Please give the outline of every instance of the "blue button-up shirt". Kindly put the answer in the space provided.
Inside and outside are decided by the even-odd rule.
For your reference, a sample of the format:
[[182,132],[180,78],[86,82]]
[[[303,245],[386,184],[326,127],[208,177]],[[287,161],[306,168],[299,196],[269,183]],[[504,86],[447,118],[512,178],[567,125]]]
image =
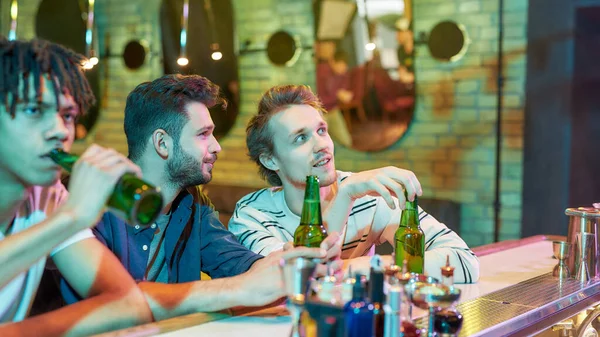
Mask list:
[[[181,192],[173,203],[171,217],[167,226],[163,242],[168,273],[168,283],[180,283],[200,280],[202,271],[214,279],[238,275],[247,271],[262,256],[252,252],[239,243],[231,232],[226,229],[219,220],[218,215],[207,196],[194,189],[193,194],[187,191]],[[133,227],[107,211],[93,231],[97,238],[113,252],[137,282],[143,281],[149,257],[149,250],[155,229],[148,227]],[[74,293],[63,279],[60,287],[68,303],[74,302]]]

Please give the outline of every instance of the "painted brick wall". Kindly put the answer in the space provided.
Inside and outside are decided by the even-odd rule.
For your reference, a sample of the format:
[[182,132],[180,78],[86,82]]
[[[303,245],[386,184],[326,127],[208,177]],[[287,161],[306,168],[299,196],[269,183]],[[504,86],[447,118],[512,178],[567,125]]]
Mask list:
[[[417,102],[416,119],[407,136],[385,154],[398,156],[401,164],[413,169],[426,185],[426,193],[439,198],[455,200],[462,203],[461,234],[472,246],[492,241],[495,162],[495,137],[497,89],[498,0],[467,1],[463,0],[415,0],[414,5],[415,31],[429,31],[439,21],[451,19],[464,25],[471,40],[468,52],[464,58],[455,63],[441,63],[432,59],[425,46],[418,47],[419,56],[416,61],[419,96]],[[524,91],[526,58],[527,0],[506,0],[504,8],[504,72],[505,80],[503,104],[501,186],[501,240],[520,237],[523,152],[523,133]]]
[[[494,163],[495,152],[497,36],[498,0],[414,0],[415,30],[428,32],[439,20],[452,19],[464,25],[471,40],[467,55],[456,63],[441,63],[432,59],[425,46],[419,46],[416,67],[418,86],[417,108],[414,121],[405,137],[390,148],[376,153],[362,153],[338,146],[335,151],[338,169],[355,171],[390,165],[394,165],[413,170],[422,182],[426,196],[458,201],[463,205],[461,234],[471,246],[491,242],[493,229]],[[103,96],[101,117],[93,135],[84,143],[75,147],[81,149],[88,143],[95,142],[127,152],[122,128],[122,116],[127,93],[138,83],[163,75],[160,63],[159,0],[131,1],[102,0],[97,2],[97,18],[100,49],[104,51],[105,33],[110,33],[111,53],[119,55],[129,39],[142,39],[148,42],[152,54],[144,67],[137,71],[127,70],[119,57],[110,57],[103,68],[106,91]],[[522,174],[523,119],[527,14],[527,0],[505,0],[505,84],[503,128],[501,240],[520,237]],[[311,50],[303,50],[295,66],[283,68],[270,65],[265,53],[247,53],[239,57],[241,112],[233,128],[221,142],[223,149],[214,176],[214,183],[260,187],[266,184],[258,178],[256,166],[247,159],[245,143],[245,124],[254,111],[261,93],[273,85],[285,83],[302,83],[314,86],[314,67]],[[264,48],[270,34],[283,28],[298,38],[304,46],[309,47],[313,44],[312,0],[233,0],[238,44],[249,39],[251,49]],[[33,22],[38,0],[20,0],[19,37],[33,37]]]
[[[256,165],[249,161],[245,144],[245,126],[250,118],[256,111],[257,104],[263,92],[274,85],[292,83],[315,86],[315,67],[312,57],[312,50],[301,50],[298,60],[292,67],[279,67],[271,64],[265,52],[244,53],[238,58],[241,101],[240,113],[233,128],[221,142],[223,150],[220,156],[212,179],[216,183],[258,187],[267,185],[258,177]],[[284,30],[296,37],[303,47],[311,47],[314,41],[313,28],[312,0],[233,0],[235,21],[239,44],[243,43],[247,40],[252,41],[248,49],[264,49],[271,34],[279,30]]]

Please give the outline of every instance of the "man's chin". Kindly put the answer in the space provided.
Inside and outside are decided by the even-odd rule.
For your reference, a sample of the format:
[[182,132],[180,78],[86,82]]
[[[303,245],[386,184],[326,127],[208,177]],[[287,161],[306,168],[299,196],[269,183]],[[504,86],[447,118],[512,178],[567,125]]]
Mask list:
[[337,173],[334,169],[333,171],[329,171],[323,174],[319,175],[319,186],[322,187],[331,185],[336,181],[337,177]]
[[33,186],[50,186],[55,184],[60,178],[60,171],[57,172],[53,174],[47,173],[49,174],[40,174],[30,179],[25,180],[28,185]]

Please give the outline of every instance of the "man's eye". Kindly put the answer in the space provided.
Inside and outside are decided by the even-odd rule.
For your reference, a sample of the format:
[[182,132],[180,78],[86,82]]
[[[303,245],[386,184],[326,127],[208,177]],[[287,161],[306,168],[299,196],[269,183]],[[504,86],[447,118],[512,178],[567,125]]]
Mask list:
[[306,136],[304,135],[298,135],[298,136],[294,138],[294,143],[296,143],[303,142],[306,138]]
[[74,122],[76,120],[76,116],[74,114],[68,113],[66,114],[64,114],[63,117],[64,120],[70,122]]
[[24,110],[24,112],[30,115],[36,115],[40,113],[41,112],[39,108],[36,106],[27,106]]

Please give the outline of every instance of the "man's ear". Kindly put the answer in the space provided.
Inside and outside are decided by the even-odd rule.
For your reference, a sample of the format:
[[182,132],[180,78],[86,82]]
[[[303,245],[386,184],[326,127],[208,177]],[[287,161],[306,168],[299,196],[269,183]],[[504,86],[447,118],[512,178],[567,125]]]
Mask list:
[[261,164],[270,170],[275,171],[279,170],[279,169],[278,165],[272,155],[261,154],[259,157]]
[[164,159],[168,158],[168,157],[171,152],[173,148],[173,139],[164,129],[158,129],[153,132],[152,137],[152,145],[155,151],[158,155]]

